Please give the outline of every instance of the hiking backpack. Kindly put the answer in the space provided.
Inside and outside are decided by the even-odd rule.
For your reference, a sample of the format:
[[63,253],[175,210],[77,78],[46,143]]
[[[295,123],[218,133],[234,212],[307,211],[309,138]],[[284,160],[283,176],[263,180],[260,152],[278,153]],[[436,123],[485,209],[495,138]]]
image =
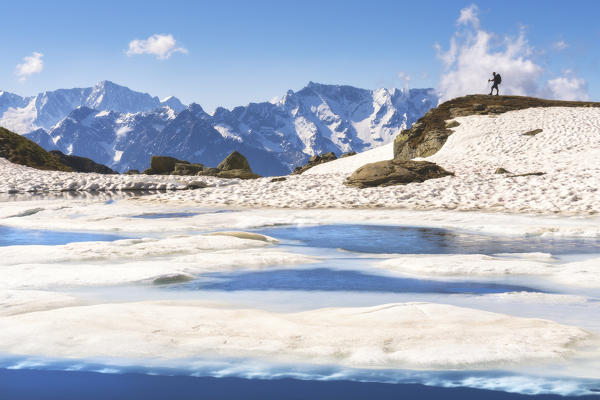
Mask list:
[[499,73],[495,75],[495,79],[494,79],[496,84],[500,84],[502,81],[501,75]]

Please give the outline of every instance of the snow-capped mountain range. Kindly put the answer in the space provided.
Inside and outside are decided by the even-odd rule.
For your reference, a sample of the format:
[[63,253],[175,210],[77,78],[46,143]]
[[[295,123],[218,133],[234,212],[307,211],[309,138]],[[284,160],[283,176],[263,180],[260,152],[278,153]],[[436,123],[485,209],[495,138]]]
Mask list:
[[43,93],[35,97],[26,98],[0,91],[0,124],[26,136],[48,150],[58,149],[65,153],[88,157],[119,171],[148,168],[151,155],[167,155],[211,166],[217,165],[230,151],[237,150],[247,157],[254,171],[263,175],[286,174],[313,155],[332,151],[338,155],[350,151],[359,152],[391,142],[398,133],[409,126],[431,108],[437,106],[438,98],[433,89],[385,89],[369,90],[343,86],[310,83],[298,92],[289,91],[284,97],[276,101],[250,104],[229,110],[219,107],[210,115],[197,104],[183,105],[174,97],[163,100],[105,81],[91,88],[63,90]]
[[102,81],[92,87],[84,88],[62,89],[54,91],[47,91],[31,97],[22,97],[8,92],[0,91],[0,126],[20,134],[27,133],[39,128],[47,130],[62,120],[77,107],[87,107],[101,111],[107,110],[131,113],[150,111],[163,106],[167,106],[178,112],[186,108],[177,98],[173,97],[161,100],[146,93],[137,92],[109,81]]

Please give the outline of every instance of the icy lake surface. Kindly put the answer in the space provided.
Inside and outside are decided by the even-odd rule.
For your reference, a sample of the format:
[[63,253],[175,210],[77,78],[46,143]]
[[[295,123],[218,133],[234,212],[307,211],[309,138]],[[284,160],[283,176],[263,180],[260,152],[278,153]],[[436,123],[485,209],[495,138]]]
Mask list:
[[[593,336],[600,335],[600,293],[593,280],[585,278],[600,255],[600,239],[587,235],[505,235],[451,228],[452,223],[420,226],[409,220],[403,225],[368,222],[368,212],[348,224],[290,211],[277,218],[262,211],[139,206],[133,201],[107,199],[90,203],[87,199],[53,208],[35,203],[35,213],[16,208],[0,220],[0,267],[11,272],[0,289],[4,315],[0,313],[0,340],[0,388],[12,398],[160,398],[177,386],[180,399],[194,398],[200,391],[215,398],[283,398],[291,390],[301,398],[397,398],[516,399],[527,395],[546,400],[556,395],[595,398],[600,388],[600,361],[584,351],[572,354],[568,347],[558,360],[490,363],[476,361],[477,368],[446,368],[442,357],[423,354],[423,363],[429,357],[439,360],[420,368],[376,367],[368,368],[360,351],[336,365],[335,358],[307,357],[290,347],[281,350],[293,355],[290,360],[270,359],[267,353],[233,355],[228,348],[204,355],[164,352],[149,358],[130,351],[139,340],[135,333],[136,306],[159,324],[163,305],[167,307],[166,314],[178,318],[177,307],[202,304],[208,314],[246,309],[256,325],[246,327],[248,332],[267,329],[278,317],[295,324],[320,321],[320,309],[331,309],[331,325],[343,323],[344,315],[359,307],[378,307],[389,304],[442,304],[462,319],[463,310],[483,311],[530,319],[546,320],[579,328]],[[86,324],[97,322],[98,336],[114,335],[115,341],[123,340],[123,354],[117,345],[105,354],[95,354]],[[185,338],[172,331],[164,343],[148,341],[148,348],[164,349],[185,347]],[[50,334],[46,330],[56,318],[68,333],[81,334],[76,343],[63,345],[59,326]],[[123,322],[103,332],[104,323],[101,318],[123,313]],[[48,397],[25,382],[35,380],[53,388],[55,397]],[[583,278],[575,284],[564,275],[572,265]],[[275,325],[263,341],[281,333]],[[597,342],[585,343],[591,353],[597,351]],[[182,308],[181,318],[194,318]],[[78,346],[82,338],[89,338],[90,344]],[[37,318],[27,318],[32,311],[37,311]],[[484,321],[488,314],[472,317]],[[90,322],[78,322],[89,314]],[[352,210],[343,215],[354,218]]]
[[76,242],[105,241],[112,241],[127,238],[125,236],[101,233],[73,232],[29,229],[24,229],[0,226],[0,246],[27,245],[61,245]]

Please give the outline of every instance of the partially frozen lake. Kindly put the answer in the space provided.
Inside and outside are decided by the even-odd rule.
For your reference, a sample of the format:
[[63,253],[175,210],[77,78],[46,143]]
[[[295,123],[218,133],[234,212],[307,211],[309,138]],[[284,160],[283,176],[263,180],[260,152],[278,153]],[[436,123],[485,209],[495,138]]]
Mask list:
[[[82,378],[110,389],[123,384],[123,379],[150,386],[181,385],[181,399],[204,387],[223,394],[222,398],[239,398],[239,393],[227,389],[231,383],[277,397],[285,387],[314,398],[327,398],[327,394],[349,398],[368,389],[383,399],[412,394],[421,398],[519,398],[507,392],[534,395],[593,396],[600,387],[599,341],[600,289],[597,280],[600,240],[569,219],[516,219],[509,217],[489,231],[465,213],[424,213],[413,218],[394,210],[333,211],[221,209],[146,204],[141,199],[57,200],[0,203],[0,268],[6,273],[0,287],[0,386],[18,389],[18,381],[53,379],[76,389],[60,398],[95,398],[79,383]],[[498,225],[508,233],[493,232]]]

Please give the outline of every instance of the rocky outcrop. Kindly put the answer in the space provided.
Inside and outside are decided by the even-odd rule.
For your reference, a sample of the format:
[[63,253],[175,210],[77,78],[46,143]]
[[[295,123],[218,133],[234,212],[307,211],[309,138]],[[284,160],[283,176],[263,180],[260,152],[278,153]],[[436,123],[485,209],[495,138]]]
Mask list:
[[70,167],[62,163],[59,158],[45,150],[37,144],[22,136],[0,127],[0,157],[5,158],[11,162],[42,170],[73,171]]
[[434,163],[423,161],[412,161],[388,160],[364,165],[355,171],[344,183],[348,186],[362,188],[368,187],[398,185],[424,181],[430,179],[440,178],[446,176],[453,175],[453,173],[446,170]]
[[214,176],[224,178],[254,179],[262,176],[253,173],[247,160],[243,155],[236,151],[234,151],[225,158],[216,168],[204,166],[203,164],[190,162],[166,156],[153,156],[151,160],[151,167],[143,172],[145,174],[177,175]]
[[175,175],[196,175],[201,172],[204,172],[207,168],[203,164],[197,163],[184,163],[176,162],[172,174]]
[[331,161],[332,161],[337,159],[336,155],[332,152],[328,152],[320,155],[315,155],[310,158],[307,164],[303,166],[296,167],[290,175],[299,175],[311,168],[317,165]]
[[176,164],[189,164],[188,161],[179,160],[175,158],[167,156],[152,156],[150,168],[145,170],[143,173],[149,175],[168,175],[174,172]]
[[261,176],[253,173],[251,170],[239,169],[230,169],[232,170],[219,171],[215,176],[222,178],[235,179],[233,178],[242,179],[253,179],[260,178]]
[[482,115],[501,114],[509,111],[518,110],[534,107],[600,107],[600,103],[550,100],[520,96],[503,96],[469,95],[450,100],[429,111],[408,129],[401,132],[394,141],[394,158],[398,160],[408,160],[418,157],[427,157],[437,152],[444,144],[452,132],[451,128],[458,126],[458,121],[450,121],[457,117],[473,115]]
[[111,174],[117,174],[119,173],[106,166],[102,164],[97,163],[90,159],[85,157],[81,157],[72,155],[67,155],[58,150],[53,150],[49,152],[57,157],[62,163],[70,167],[73,171],[77,172],[88,173]]
[[226,157],[222,162],[218,164],[217,168],[221,171],[240,170],[247,170],[251,171],[250,165],[245,157],[237,151],[234,151]]

